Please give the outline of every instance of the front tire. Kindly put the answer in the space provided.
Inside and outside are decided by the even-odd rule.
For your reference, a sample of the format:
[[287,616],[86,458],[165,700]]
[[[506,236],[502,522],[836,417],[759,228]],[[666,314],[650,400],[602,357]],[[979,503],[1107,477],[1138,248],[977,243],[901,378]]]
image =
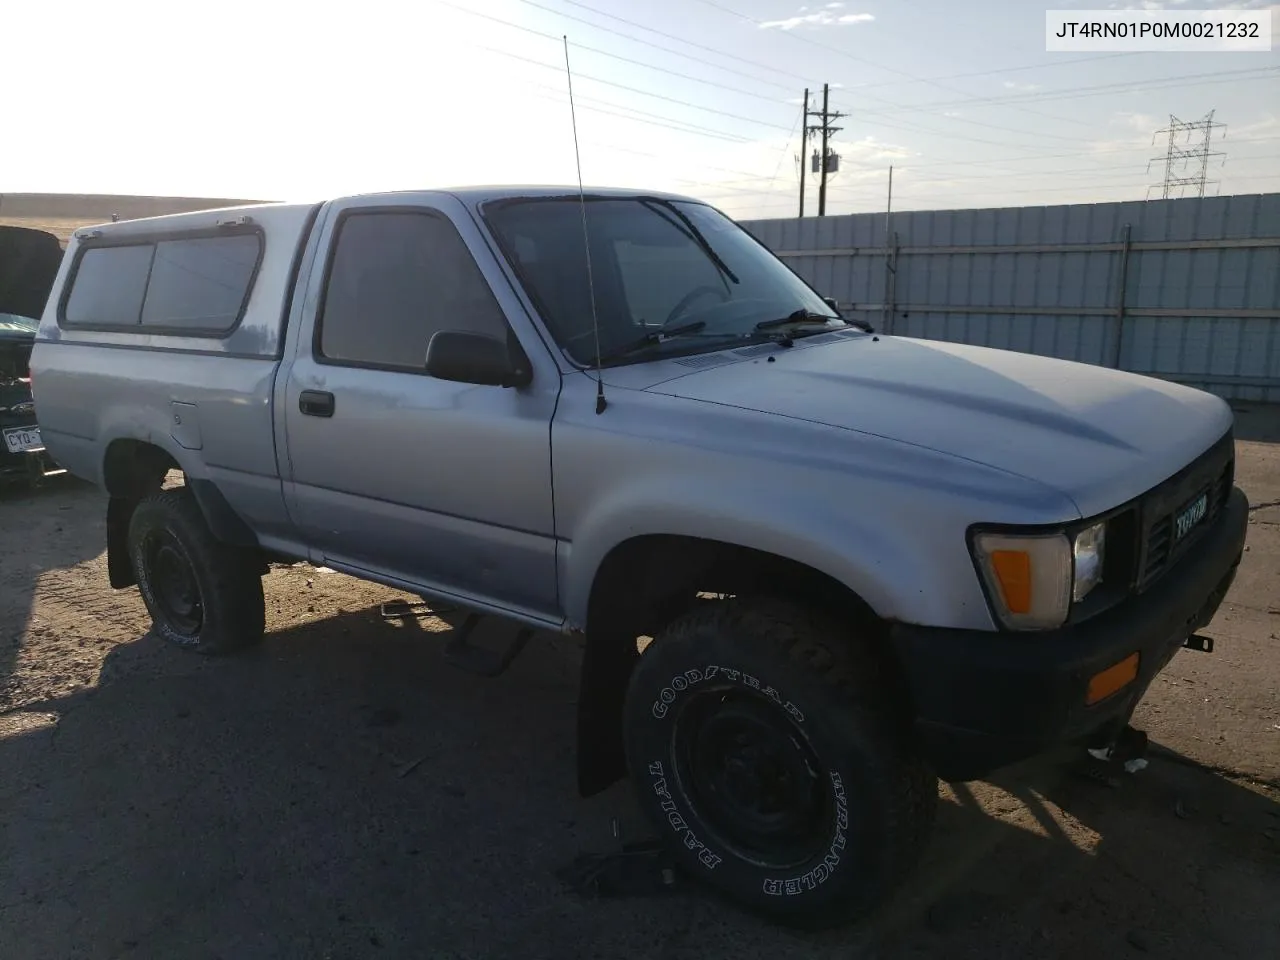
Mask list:
[[265,628],[265,606],[259,561],[247,551],[221,542],[213,536],[193,496],[185,488],[156,492],[139,503],[130,520],[128,543],[140,593],[153,620],[153,632],[173,645],[207,655],[226,654],[261,642]]
[[690,872],[749,908],[787,924],[813,928],[836,926],[858,919],[890,895],[915,864],[930,832],[937,802],[937,779],[914,752],[871,650],[844,625],[792,603],[773,600],[730,599],[690,612],[661,632],[646,649],[629,682],[624,717],[628,764],[644,810]]

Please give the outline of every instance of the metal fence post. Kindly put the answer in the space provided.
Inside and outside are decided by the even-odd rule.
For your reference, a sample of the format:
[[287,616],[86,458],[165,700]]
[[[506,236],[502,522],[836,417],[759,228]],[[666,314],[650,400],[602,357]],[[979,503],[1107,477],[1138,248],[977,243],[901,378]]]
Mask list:
[[882,330],[885,334],[893,333],[899,244],[899,238],[896,231],[887,237],[885,287],[885,291],[883,304],[884,314]]
[[1131,224],[1125,223],[1122,228],[1119,273],[1119,283],[1115,316],[1115,329],[1112,345],[1112,354],[1110,358],[1110,366],[1115,369],[1119,369],[1121,364],[1126,306],[1128,267],[1131,243]]

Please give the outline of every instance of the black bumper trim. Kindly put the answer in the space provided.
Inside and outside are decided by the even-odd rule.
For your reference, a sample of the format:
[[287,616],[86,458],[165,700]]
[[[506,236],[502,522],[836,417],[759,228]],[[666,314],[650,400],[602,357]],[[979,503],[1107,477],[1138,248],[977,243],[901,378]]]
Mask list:
[[[1065,744],[1084,739],[1125,723],[1157,673],[1164,668],[1186,639],[1212,619],[1232,583],[1242,555],[1248,520],[1248,502],[1243,492],[1234,487],[1216,522],[1188,555],[1145,591],[1086,622],[1045,633],[987,632],[895,625],[890,636],[910,689],[920,744],[942,780],[957,781],[978,779],[997,769]],[[1111,697],[1090,707],[1084,700],[1089,677],[1136,652],[1140,655],[1138,679]]]

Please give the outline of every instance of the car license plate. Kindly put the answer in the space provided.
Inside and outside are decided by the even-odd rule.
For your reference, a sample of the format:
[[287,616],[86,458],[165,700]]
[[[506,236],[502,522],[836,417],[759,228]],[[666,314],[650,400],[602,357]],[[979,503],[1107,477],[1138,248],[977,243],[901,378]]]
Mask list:
[[4,430],[3,435],[7,451],[16,454],[43,450],[44,446],[39,429],[34,427]]
[[1201,494],[1187,506],[1182,509],[1174,518],[1174,542],[1181,541],[1197,524],[1203,520],[1207,512],[1207,504],[1208,492]]

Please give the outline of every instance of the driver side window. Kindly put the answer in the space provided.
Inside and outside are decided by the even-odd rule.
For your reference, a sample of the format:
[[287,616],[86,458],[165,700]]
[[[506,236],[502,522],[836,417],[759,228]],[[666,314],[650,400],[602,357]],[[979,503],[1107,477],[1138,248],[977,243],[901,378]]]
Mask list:
[[326,283],[319,326],[317,357],[323,362],[417,372],[425,371],[427,345],[438,330],[461,330],[505,337],[508,330],[502,310],[456,228],[444,215],[425,208],[408,211],[355,210],[341,219]]
[[720,287],[722,283],[719,273],[710,262],[701,256],[691,257],[685,244],[667,245],[636,244],[628,240],[614,240],[613,249],[624,296],[634,324],[655,327],[661,325],[680,301],[693,290],[702,286]]

